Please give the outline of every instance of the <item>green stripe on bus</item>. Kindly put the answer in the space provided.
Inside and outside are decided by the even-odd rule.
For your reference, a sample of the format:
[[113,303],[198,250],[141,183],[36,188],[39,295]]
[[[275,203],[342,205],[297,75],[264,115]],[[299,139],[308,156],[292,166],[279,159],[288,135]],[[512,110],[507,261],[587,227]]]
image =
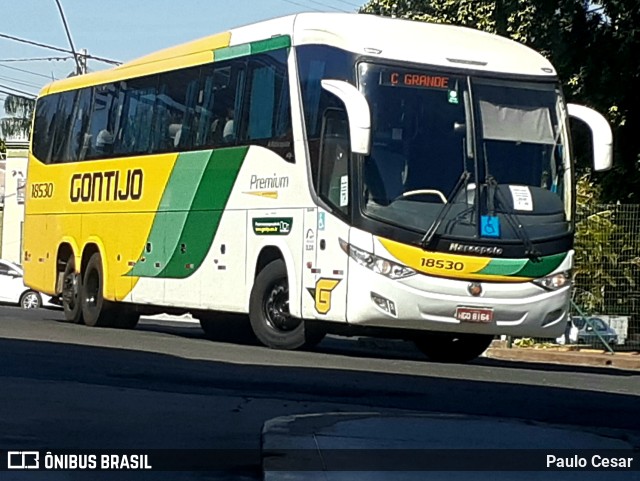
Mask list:
[[264,40],[253,42],[251,44],[251,53],[254,54],[266,52],[285,48],[289,48],[291,45],[291,39],[289,35],[281,35]]
[[488,275],[511,276],[515,275],[525,266],[528,261],[525,259],[492,259],[489,264],[479,271],[478,274]]
[[539,262],[529,261],[518,274],[518,275],[523,277],[538,278],[546,276],[556,270],[569,254],[566,253],[557,254],[544,257],[542,257]]
[[561,253],[540,258],[537,262],[525,259],[492,259],[490,263],[484,268],[477,272],[478,274],[489,275],[496,275],[535,278],[544,277],[552,272],[563,262],[568,253]]
[[142,277],[157,277],[166,266],[167,258],[167,252],[173,252],[177,246],[196,192],[194,185],[199,184],[212,152],[209,150],[179,154],[177,158],[161,200],[149,236],[137,263],[128,275]]
[[[138,262],[128,274],[129,276],[184,278],[194,273],[201,265],[212,243],[225,207],[241,166],[249,147],[222,149],[179,154],[166,187],[148,239]],[[152,247],[148,253],[147,246]]]
[[166,266],[159,276],[167,278],[182,278],[187,277],[200,267],[210,248],[216,233],[224,210],[249,147],[234,148],[214,150],[198,185],[187,219],[180,236],[180,240]]
[[283,35],[268,39],[244,44],[222,48],[214,51],[214,61],[222,61],[254,54],[262,53],[283,48],[287,48],[291,46],[291,38],[287,35]]

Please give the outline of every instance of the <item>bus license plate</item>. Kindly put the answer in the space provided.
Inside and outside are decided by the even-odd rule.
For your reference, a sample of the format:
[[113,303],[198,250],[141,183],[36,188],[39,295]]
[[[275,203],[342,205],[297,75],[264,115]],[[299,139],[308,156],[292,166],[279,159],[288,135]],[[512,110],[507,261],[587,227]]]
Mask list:
[[457,307],[456,312],[456,319],[460,321],[467,322],[485,323],[489,323],[493,321],[493,309],[489,308],[479,308],[461,307]]

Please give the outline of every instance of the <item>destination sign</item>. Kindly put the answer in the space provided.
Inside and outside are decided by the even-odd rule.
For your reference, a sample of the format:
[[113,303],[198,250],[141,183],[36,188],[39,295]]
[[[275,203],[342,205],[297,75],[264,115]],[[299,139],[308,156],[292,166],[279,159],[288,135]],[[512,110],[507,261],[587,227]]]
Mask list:
[[419,88],[439,89],[448,90],[450,86],[450,79],[448,76],[418,72],[394,70],[385,70],[381,72],[380,81],[380,85]]

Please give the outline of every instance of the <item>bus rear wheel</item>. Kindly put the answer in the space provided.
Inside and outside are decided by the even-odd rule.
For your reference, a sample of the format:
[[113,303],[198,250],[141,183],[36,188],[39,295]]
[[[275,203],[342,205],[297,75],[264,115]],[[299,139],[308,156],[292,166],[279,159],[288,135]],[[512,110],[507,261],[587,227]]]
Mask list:
[[75,256],[71,254],[65,265],[65,270],[63,275],[62,298],[62,302],[65,319],[65,321],[78,324],[82,323],[82,313],[80,293],[81,289],[81,276],[76,272],[75,265]]
[[104,281],[102,263],[100,254],[97,252],[91,255],[84,272],[81,293],[82,314],[86,325],[97,327],[111,327],[128,329],[132,329],[137,325],[139,318],[139,314],[131,307],[122,305],[105,300],[103,295]]
[[419,350],[423,352],[430,360],[435,362],[456,363],[466,363],[480,356],[489,346],[495,336],[490,335],[445,333],[430,333],[413,340]]
[[294,318],[289,311],[289,293],[286,266],[283,260],[279,259],[270,263],[258,274],[251,292],[249,317],[254,334],[262,344],[270,348],[290,350],[316,346],[324,337],[325,333],[318,329],[311,326],[302,319]]

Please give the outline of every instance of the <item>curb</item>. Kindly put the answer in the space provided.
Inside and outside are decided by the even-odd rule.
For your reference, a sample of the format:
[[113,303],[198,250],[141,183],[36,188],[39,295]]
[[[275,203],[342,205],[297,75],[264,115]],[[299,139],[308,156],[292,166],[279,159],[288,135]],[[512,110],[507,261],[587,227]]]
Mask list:
[[611,368],[634,370],[640,370],[640,354],[636,353],[620,353],[610,354],[579,351],[562,351],[551,349],[519,348],[509,348],[491,347],[484,353],[487,358],[499,360],[512,361],[546,363],[585,366]]
[[[597,350],[572,350],[564,348],[549,348],[545,349],[535,348],[524,348],[516,347],[508,348],[503,341],[495,341],[481,356],[490,359],[517,362],[526,362],[606,368],[612,368],[628,370],[640,370],[640,352],[618,352],[612,354]],[[356,340],[358,348],[385,351],[389,353],[427,359],[413,344],[407,341],[388,339],[361,337]]]

